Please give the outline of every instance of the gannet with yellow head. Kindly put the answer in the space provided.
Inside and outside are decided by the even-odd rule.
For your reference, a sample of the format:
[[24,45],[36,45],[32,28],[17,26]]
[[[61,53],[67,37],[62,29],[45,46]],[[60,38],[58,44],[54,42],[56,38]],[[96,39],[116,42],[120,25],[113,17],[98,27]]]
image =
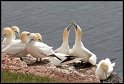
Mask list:
[[85,62],[89,62],[94,65],[96,64],[97,59],[96,55],[91,52],[86,48],[84,46],[81,40],[82,35],[82,31],[80,27],[73,21],[72,21],[75,27],[75,35],[76,33],[75,40],[75,45],[74,43],[72,50],[71,48],[69,52],[70,54],[71,55],[76,56],[84,59],[82,60]]
[[115,65],[115,63],[111,63],[110,59],[108,58],[104,59],[106,60],[102,60],[99,62],[95,72],[95,75],[98,76],[99,79],[101,80],[105,80],[109,77],[113,70],[113,68]]
[[70,25],[64,29],[63,34],[63,41],[60,47],[55,50],[53,50],[57,53],[69,54],[69,50],[70,48],[69,47],[68,40],[70,29],[70,28],[72,25],[73,24]]
[[2,49],[5,48],[5,47],[13,42],[13,31],[10,29],[12,28],[6,27],[2,30],[2,35],[3,35],[2,39],[3,37],[2,42]]

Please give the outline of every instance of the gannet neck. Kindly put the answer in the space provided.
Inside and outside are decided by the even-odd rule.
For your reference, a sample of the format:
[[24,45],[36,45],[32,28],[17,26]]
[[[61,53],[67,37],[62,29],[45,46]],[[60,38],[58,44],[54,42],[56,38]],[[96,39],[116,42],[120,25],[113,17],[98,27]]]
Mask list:
[[75,40],[75,44],[80,44],[78,45],[82,44],[81,37],[81,35],[77,34],[76,35]]
[[82,39],[82,32],[81,28],[77,25],[77,28],[75,28],[75,35],[76,33],[75,40],[75,44],[82,44],[81,37]]
[[63,32],[63,41],[61,46],[65,47],[68,46],[68,42],[69,32],[66,27]]

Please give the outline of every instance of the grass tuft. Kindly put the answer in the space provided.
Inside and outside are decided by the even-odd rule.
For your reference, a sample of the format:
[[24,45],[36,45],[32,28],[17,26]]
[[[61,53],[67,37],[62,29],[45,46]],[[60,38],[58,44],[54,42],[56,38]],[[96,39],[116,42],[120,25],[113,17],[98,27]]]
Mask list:
[[31,74],[15,73],[14,73],[7,71],[1,71],[1,82],[4,83],[58,83],[59,81],[51,79],[47,77],[35,76]]

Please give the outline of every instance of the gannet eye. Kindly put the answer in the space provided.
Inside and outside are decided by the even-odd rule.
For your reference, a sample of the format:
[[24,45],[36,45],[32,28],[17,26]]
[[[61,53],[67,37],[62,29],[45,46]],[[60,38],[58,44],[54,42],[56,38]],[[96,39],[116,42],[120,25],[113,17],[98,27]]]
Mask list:
[[27,34],[29,37],[30,34],[31,33]]
[[37,40],[41,42],[41,39],[39,39]]
[[20,33],[16,31],[15,31],[15,33]]
[[6,36],[6,34],[3,34],[3,36]]

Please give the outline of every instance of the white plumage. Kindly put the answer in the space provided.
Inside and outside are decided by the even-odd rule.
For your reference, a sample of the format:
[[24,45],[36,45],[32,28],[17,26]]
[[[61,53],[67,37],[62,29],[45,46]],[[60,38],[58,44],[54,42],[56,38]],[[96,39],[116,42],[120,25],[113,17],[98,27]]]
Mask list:
[[108,58],[104,59],[106,60],[102,60],[99,62],[95,72],[95,75],[99,77],[100,80],[105,80],[109,77],[113,70],[113,68],[115,65],[115,63],[111,63],[110,59]]
[[63,41],[60,47],[55,50],[53,50],[57,53],[69,54],[69,48],[70,50],[68,43],[68,39],[70,30],[70,26],[72,25],[70,25],[64,29],[63,34]]
[[75,40],[75,44],[74,44],[72,49],[70,49],[69,53],[70,51],[70,55],[76,56],[84,59],[83,60],[83,61],[88,62],[89,62],[94,65],[96,64],[97,59],[96,55],[91,52],[86,48],[84,46],[81,40],[82,35],[82,31],[80,27],[74,22],[73,21],[75,28],[75,35],[76,33]]

